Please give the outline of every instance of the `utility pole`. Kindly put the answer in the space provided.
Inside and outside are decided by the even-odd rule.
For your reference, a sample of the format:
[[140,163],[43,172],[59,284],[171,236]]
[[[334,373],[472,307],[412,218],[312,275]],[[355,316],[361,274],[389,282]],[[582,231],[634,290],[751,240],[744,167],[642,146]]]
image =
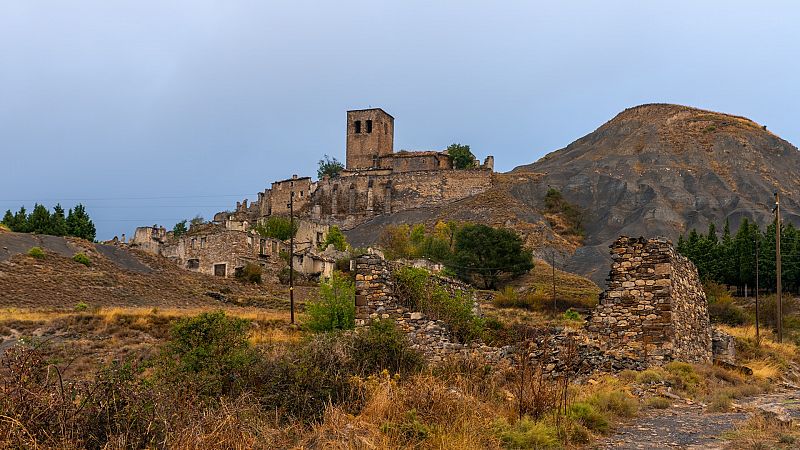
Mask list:
[[294,190],[290,192],[289,210],[290,212],[290,250],[289,254],[290,264],[289,282],[290,286],[289,290],[290,298],[290,323],[295,324],[294,311],[294,271],[293,267],[294,253],[294,228],[293,205]]
[[551,250],[552,275],[552,289],[553,305],[553,309],[554,315],[557,311],[556,298],[556,290],[555,267],[555,250]]
[[778,343],[782,342],[782,291],[781,268],[781,227],[780,204],[779,192],[775,191],[776,210],[776,280],[777,298],[776,302],[777,308],[777,317],[776,319],[777,325]]
[[760,346],[759,320],[760,322],[759,309],[759,258],[760,236],[757,236],[755,242],[755,259],[756,265],[755,270],[755,315],[755,322],[756,342]]

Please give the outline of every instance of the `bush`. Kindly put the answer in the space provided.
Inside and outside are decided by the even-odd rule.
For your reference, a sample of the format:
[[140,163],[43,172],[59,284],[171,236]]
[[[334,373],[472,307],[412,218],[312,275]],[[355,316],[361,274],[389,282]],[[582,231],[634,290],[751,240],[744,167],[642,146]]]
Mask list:
[[[283,267],[278,274],[278,278],[280,283],[285,285],[289,284],[290,280],[290,267]],[[302,279],[302,275],[298,271],[294,270],[293,272],[295,284],[298,280]]]
[[464,281],[470,283],[479,282],[487,289],[494,289],[497,285],[501,278],[509,278],[521,275],[529,271],[534,267],[531,252],[523,248],[523,241],[515,231],[508,229],[495,228],[478,224],[468,224],[463,226],[455,233],[454,248],[452,255],[445,265]]
[[404,441],[410,444],[425,440],[432,434],[431,428],[427,425],[419,421],[416,410],[412,409],[405,414],[402,421],[398,422],[387,422],[381,425],[381,431],[386,434],[399,436]]
[[352,329],[355,324],[355,285],[349,278],[338,272],[333,272],[332,276],[320,284],[320,297],[314,301],[309,301],[306,305],[306,311],[308,318],[305,324],[308,329],[317,332],[348,329]]
[[91,266],[91,262],[87,255],[83,253],[79,252],[80,253],[77,253],[72,257],[73,261],[74,261],[88,267]]
[[704,288],[708,301],[708,306],[709,316],[712,322],[717,323],[721,323],[733,326],[743,325],[748,319],[743,309],[735,303],[733,298],[728,290],[723,286],[719,284],[711,282],[705,282]]
[[173,327],[170,334],[170,341],[165,345],[157,366],[158,379],[163,382],[183,387],[191,386],[201,395],[212,397],[231,394],[245,381],[247,372],[256,359],[256,355],[247,338],[248,322],[242,319],[227,316],[223,311],[199,314],[200,315],[179,320]]
[[348,246],[345,235],[342,232],[339,227],[334,225],[330,227],[326,236],[325,240],[319,244],[320,249],[325,250],[329,245],[333,245],[337,251],[345,251]]
[[676,388],[691,394],[696,393],[702,382],[702,377],[695,371],[693,366],[687,363],[674,361],[666,365],[665,368],[669,374],[669,380]]
[[387,370],[392,373],[406,373],[415,371],[422,367],[423,363],[422,355],[416,351],[412,350],[404,333],[397,328],[394,320],[387,319],[373,321],[369,327],[363,328],[354,334],[352,342],[353,356],[357,372],[363,375],[379,372],[383,370]]
[[236,271],[236,277],[244,282],[255,284],[260,284],[262,281],[262,268],[260,265],[248,262],[242,269]]
[[648,399],[646,404],[648,408],[655,409],[666,409],[671,406],[671,402],[667,399],[663,397],[652,397]]
[[636,381],[641,384],[651,384],[658,383],[664,381],[664,375],[661,371],[654,369],[649,369],[641,372],[637,373],[636,377]]
[[475,157],[471,151],[469,145],[463,145],[455,143],[448,146],[447,151],[453,163],[453,167],[456,169],[469,169],[477,167]]
[[594,431],[602,433],[606,433],[609,428],[609,423],[606,417],[595,409],[591,404],[582,402],[577,402],[570,406],[567,416],[577,421],[587,428]]
[[579,313],[575,311],[570,308],[571,309],[568,309],[564,312],[563,317],[566,320],[577,321],[581,321],[583,320]]
[[78,312],[82,312],[88,310],[89,306],[87,303],[83,302],[78,302],[74,308],[74,311]]
[[27,252],[28,256],[30,256],[37,259],[44,259],[46,255],[42,248],[37,246],[38,247],[33,247]]
[[561,448],[561,443],[558,436],[558,432],[557,428],[542,421],[535,421],[528,418],[523,418],[511,426],[504,422],[500,422],[497,427],[502,444],[507,448],[514,449],[556,449]]
[[594,406],[600,411],[608,412],[621,417],[632,417],[638,412],[638,404],[636,400],[624,391],[616,390],[610,391],[602,391],[595,394],[588,398],[588,403]]

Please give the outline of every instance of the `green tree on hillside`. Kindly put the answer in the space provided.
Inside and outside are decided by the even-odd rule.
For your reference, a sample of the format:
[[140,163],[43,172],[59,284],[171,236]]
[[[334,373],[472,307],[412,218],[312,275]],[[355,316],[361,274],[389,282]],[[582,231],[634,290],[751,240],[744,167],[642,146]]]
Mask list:
[[85,207],[79,203],[74,208],[69,210],[66,220],[66,226],[68,235],[77,237],[92,241],[95,239],[96,233],[95,226],[85,210]]
[[4,215],[1,223],[13,231],[14,227],[15,220],[14,219],[14,215],[11,211],[10,209],[6,211]]
[[48,234],[50,227],[50,223],[51,217],[49,212],[46,207],[40,204],[36,203],[32,212],[28,218],[28,227],[30,232],[41,234]]
[[63,208],[60,204],[56,204],[50,217],[49,232],[47,233],[56,236],[65,236],[67,233],[67,226],[66,221],[65,212]]
[[523,248],[522,239],[512,230],[493,228],[485,225],[475,224],[468,224],[460,228],[456,235],[453,255],[447,263],[448,267],[462,279],[468,282],[479,281],[486,289],[494,289],[502,276],[517,276],[527,272],[533,268],[532,253]]
[[455,143],[448,146],[447,151],[453,163],[454,168],[459,169],[468,169],[476,167],[476,161],[475,157],[471,151],[469,145],[463,145]]

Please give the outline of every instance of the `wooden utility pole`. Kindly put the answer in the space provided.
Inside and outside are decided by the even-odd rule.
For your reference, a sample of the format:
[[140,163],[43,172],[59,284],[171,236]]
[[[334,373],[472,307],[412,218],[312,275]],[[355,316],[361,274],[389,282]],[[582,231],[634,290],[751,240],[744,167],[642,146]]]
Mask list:
[[758,236],[756,237],[755,244],[755,283],[755,322],[756,342],[760,346],[759,320],[760,322],[759,309],[759,258],[760,236],[760,231]]
[[777,324],[778,343],[782,342],[782,291],[781,268],[781,227],[780,204],[779,192],[775,191],[776,211],[776,281],[777,299],[776,297],[777,316],[776,320]]
[[556,289],[555,266],[555,250],[551,250],[552,275],[552,291],[553,305],[553,309],[554,315],[557,311],[556,296]]
[[294,228],[293,205],[294,190],[290,192],[289,210],[290,212],[290,250],[289,254],[290,264],[289,282],[290,286],[289,290],[290,298],[290,323],[295,324],[294,311],[294,282],[294,271],[293,267],[294,253]]

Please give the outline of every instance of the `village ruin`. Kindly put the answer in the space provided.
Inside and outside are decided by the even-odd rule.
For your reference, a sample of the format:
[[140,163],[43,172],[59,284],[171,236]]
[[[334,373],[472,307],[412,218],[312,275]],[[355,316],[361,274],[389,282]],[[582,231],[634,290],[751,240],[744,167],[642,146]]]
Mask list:
[[264,223],[272,216],[289,217],[291,201],[298,228],[293,256],[294,266],[298,272],[311,276],[331,276],[338,255],[333,250],[319,248],[325,241],[329,228],[334,225],[347,230],[381,215],[417,208],[443,205],[484,192],[492,186],[494,158],[488,155],[483,163],[475,162],[475,168],[456,170],[447,151],[394,151],[394,118],[380,108],[347,111],[346,132],[346,165],[338,176],[314,181],[311,177],[294,175],[290,178],[273,182],[270,187],[258,193],[255,201],[243,200],[236,203],[235,209],[216,213],[210,223],[192,227],[187,234],[178,237],[158,225],[137,228],[129,245],[169,258],[182,268],[211,275],[230,277],[249,263],[267,266],[290,247],[286,242],[261,236],[251,227]]

